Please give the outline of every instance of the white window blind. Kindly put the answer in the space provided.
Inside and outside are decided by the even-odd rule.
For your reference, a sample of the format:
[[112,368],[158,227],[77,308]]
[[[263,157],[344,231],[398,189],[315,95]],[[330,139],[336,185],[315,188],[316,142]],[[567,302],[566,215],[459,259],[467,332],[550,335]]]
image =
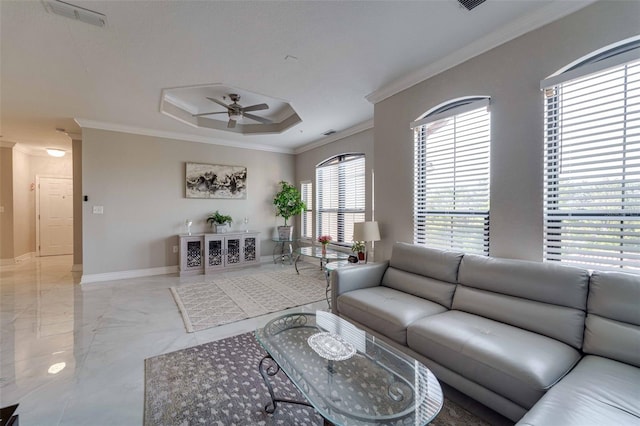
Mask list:
[[353,234],[353,223],[365,221],[365,159],[364,154],[344,154],[331,158],[316,167],[316,192],[317,204],[316,237],[323,235],[331,235],[334,243],[351,243]]
[[440,248],[460,250],[469,253],[489,255],[489,191],[490,169],[490,114],[488,110],[489,98],[473,98],[445,105],[414,124],[415,159],[414,170],[414,243]]
[[301,182],[301,200],[305,203],[306,207],[305,211],[302,213],[301,224],[301,238],[313,238],[312,225],[313,212],[312,191],[312,182]]
[[602,269],[615,269],[640,270],[640,60],[636,60],[544,88],[545,110],[544,120],[545,128],[544,217],[545,224],[544,261],[555,261],[587,267],[592,266]]

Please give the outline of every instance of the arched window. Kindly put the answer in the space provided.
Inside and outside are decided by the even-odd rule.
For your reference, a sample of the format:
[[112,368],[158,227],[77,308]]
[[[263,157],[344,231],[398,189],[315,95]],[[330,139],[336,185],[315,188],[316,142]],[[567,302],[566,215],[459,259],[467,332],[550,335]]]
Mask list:
[[351,244],[353,235],[353,223],[365,221],[365,155],[360,153],[350,153],[336,156],[324,161],[316,167],[316,204],[317,208],[316,237],[323,235],[331,235],[334,243]]
[[474,97],[455,100],[435,107],[412,125],[414,132],[414,243],[440,248],[460,250],[469,253],[489,255],[489,198],[490,164],[490,124],[489,97]]
[[602,49],[566,67],[541,83],[544,99],[545,158],[544,181],[544,261],[555,261],[589,267],[640,270],[640,39],[636,37],[606,49]]

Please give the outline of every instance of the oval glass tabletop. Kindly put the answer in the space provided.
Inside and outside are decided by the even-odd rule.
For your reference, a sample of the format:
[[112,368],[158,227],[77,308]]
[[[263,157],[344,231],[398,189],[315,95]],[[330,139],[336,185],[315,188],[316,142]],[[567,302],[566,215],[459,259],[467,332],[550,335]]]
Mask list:
[[[304,395],[312,406],[329,422],[342,425],[397,424],[426,425],[437,415],[443,405],[443,395],[438,381],[426,366],[342,319],[328,312],[318,311],[316,315],[305,313],[289,314],[270,321],[264,328],[255,331],[255,335],[268,354],[268,358],[278,365],[267,366],[265,370],[281,368]],[[302,402],[277,399],[273,394],[270,384],[267,382],[272,398],[272,412],[277,408],[277,402]],[[331,346],[325,348],[311,347],[323,343]],[[261,372],[266,381],[271,374],[264,374],[262,361]],[[320,333],[324,334],[318,338],[313,337]]]

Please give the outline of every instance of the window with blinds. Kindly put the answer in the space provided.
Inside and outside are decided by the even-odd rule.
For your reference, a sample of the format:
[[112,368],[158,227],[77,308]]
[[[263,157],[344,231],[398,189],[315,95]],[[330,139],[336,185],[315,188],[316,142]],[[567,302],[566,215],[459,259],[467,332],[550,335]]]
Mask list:
[[544,213],[544,261],[554,261],[601,269],[640,270],[640,45],[636,41],[635,48],[619,50],[610,54],[600,53],[591,60],[584,61],[578,66],[542,82],[545,106],[544,121],[545,130]]
[[316,237],[323,235],[330,235],[335,243],[351,244],[353,234],[353,223],[365,221],[365,154],[343,154],[329,159],[316,167],[316,213],[317,217],[316,224]]
[[439,248],[460,250],[465,252],[485,255],[489,255],[489,192],[490,170],[490,115],[488,98],[466,98],[442,106],[429,113],[422,119],[412,124],[414,131],[414,243]]
[[305,211],[302,213],[301,222],[301,238],[313,238],[312,223],[313,214],[312,191],[312,182],[301,182],[301,200],[305,203],[306,207]]

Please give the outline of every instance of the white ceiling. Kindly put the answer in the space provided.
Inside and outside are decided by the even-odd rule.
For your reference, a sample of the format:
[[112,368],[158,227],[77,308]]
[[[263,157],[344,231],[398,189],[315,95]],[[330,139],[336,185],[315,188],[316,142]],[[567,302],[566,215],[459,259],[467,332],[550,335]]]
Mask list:
[[[594,0],[489,0],[472,11],[461,8],[455,0],[392,1],[101,1],[68,0],[72,3],[107,15],[108,24],[104,29],[48,13],[40,1],[0,1],[1,141],[15,142],[36,147],[53,146],[70,149],[70,138],[54,129],[63,128],[76,134],[82,131],[73,119],[91,127],[118,129],[141,133],[147,132],[205,142],[296,152],[338,136],[322,137],[329,128],[348,135],[350,128],[365,128],[372,122],[374,101],[382,99],[452,65],[589,4]],[[222,83],[290,102],[303,121],[282,134],[249,136],[189,126],[160,113],[161,89],[213,83]],[[298,60],[285,60],[288,54]]]

